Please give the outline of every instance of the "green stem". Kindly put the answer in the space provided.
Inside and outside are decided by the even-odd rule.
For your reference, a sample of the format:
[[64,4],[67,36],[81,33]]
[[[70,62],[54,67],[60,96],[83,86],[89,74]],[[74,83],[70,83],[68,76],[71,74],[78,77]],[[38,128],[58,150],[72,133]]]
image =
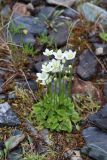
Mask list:
[[70,77],[69,75],[70,78],[68,86],[68,95],[71,99],[71,93],[72,87],[71,89],[72,85],[71,82],[72,84],[72,72],[70,68]]
[[61,72],[59,72],[59,107],[60,105],[61,93]]

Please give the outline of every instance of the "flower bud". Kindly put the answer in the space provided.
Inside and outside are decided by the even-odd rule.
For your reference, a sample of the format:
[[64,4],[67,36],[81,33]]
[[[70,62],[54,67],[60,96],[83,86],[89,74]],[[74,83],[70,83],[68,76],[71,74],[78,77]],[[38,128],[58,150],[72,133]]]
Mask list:
[[64,59],[62,59],[62,63],[65,64],[66,62],[66,60]]
[[69,78],[66,76],[64,76],[64,79],[67,80]]
[[72,66],[71,65],[68,66],[71,70]]
[[66,70],[65,73],[69,73],[70,72]]
[[54,81],[57,81],[57,78],[55,76]]
[[26,29],[24,29],[23,32],[26,36],[28,34],[28,30]]

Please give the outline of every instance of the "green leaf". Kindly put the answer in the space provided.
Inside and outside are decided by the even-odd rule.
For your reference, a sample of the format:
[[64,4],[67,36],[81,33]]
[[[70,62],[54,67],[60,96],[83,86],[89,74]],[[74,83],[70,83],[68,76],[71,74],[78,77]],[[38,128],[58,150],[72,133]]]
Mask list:
[[107,42],[107,33],[105,32],[101,32],[99,35],[101,39]]
[[56,130],[58,128],[59,124],[60,123],[53,123],[51,126],[52,131],[53,130]]
[[58,115],[62,116],[60,117],[65,117],[66,115],[66,113],[64,109],[57,109],[56,111]]
[[[63,131],[72,132],[73,124],[77,125],[76,124],[80,119],[78,112],[75,111],[74,105],[70,98],[69,98],[65,96],[63,98],[56,94],[57,95],[54,95],[57,100],[57,102],[55,105],[54,99],[55,98],[49,95],[44,96],[44,100],[37,103],[33,106],[33,113],[34,111],[33,119],[35,115],[36,122],[38,123],[38,126],[42,126],[51,130],[59,131]],[[59,106],[59,97],[61,102]]]
[[72,121],[72,122],[76,123],[80,121],[80,119],[79,115],[75,110],[72,115],[72,119],[71,117]]
[[39,113],[37,112],[41,112],[41,107],[35,107],[34,110],[34,112]]
[[72,131],[72,124],[70,120],[71,119],[67,119],[63,121],[61,125],[61,130],[67,131],[70,132]]

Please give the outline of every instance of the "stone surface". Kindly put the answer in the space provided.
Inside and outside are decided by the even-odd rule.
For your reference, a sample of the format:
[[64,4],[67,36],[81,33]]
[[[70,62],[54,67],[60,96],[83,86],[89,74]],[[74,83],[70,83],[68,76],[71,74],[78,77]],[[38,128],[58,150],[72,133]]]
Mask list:
[[79,15],[79,14],[80,13],[75,10],[71,8],[66,8],[63,13],[64,16],[69,17],[70,17],[70,18],[75,20]]
[[40,154],[42,154],[47,155],[49,150],[50,149],[41,142],[39,142],[36,149],[37,149],[37,153]]
[[78,78],[75,78],[72,85],[72,94],[74,95],[78,94],[76,95],[87,96],[91,96],[91,98],[95,100],[96,98],[96,102],[97,100],[100,104],[102,100],[102,94],[101,90],[94,85],[91,81],[84,81]]
[[89,122],[90,122],[98,127],[103,130],[107,131],[107,104],[105,104],[101,110],[96,113],[89,116],[88,118]]
[[21,3],[17,3],[19,2],[15,3],[15,4],[12,9],[13,9],[13,12],[16,13],[21,16],[30,16],[31,15],[28,9],[28,5]]
[[0,99],[3,100],[3,99],[7,99],[7,95],[4,94],[0,94]]
[[37,16],[38,16],[38,18],[42,21],[49,19],[51,17],[55,10],[55,7],[45,7],[41,8],[41,9]]
[[80,154],[80,151],[78,150],[69,150],[64,153],[64,157],[65,159],[74,160],[82,160],[82,158]]
[[3,150],[5,147],[5,143],[2,141],[0,141],[0,150]]
[[61,18],[59,17],[54,24],[53,28],[54,29],[50,31],[49,36],[49,37],[52,41],[52,42],[58,46],[62,46],[66,44],[68,37],[69,33],[69,29],[70,21],[66,20],[67,19]]
[[47,0],[47,3],[52,4],[58,5],[61,6],[69,7],[74,4],[74,3],[78,1],[79,0],[75,1],[77,0],[65,0],[67,1],[63,0]]
[[25,135],[20,131],[16,131],[18,130],[14,131],[13,135],[5,141],[5,146],[8,146],[8,151],[12,150],[13,149],[19,145],[25,138]]
[[0,95],[3,91],[2,86],[4,82],[4,80],[2,79],[0,79]]
[[14,91],[13,92],[9,92],[7,96],[9,100],[10,99],[15,99],[16,97],[16,95]]
[[38,130],[37,132],[36,128],[33,127],[31,123],[27,120],[26,121],[25,126],[27,130],[31,133],[31,135],[38,137]]
[[[18,16],[18,15],[14,13],[9,27],[10,31],[7,38],[8,38],[8,40],[19,45],[23,45],[21,44],[25,43],[34,45],[36,41],[35,40],[34,36],[42,34],[46,34],[47,32],[46,24],[43,22],[39,20],[40,19],[35,17],[29,16]],[[28,32],[25,35],[24,30]]]
[[77,67],[77,74],[84,80],[89,80],[95,76],[96,76],[97,70],[97,60],[93,53],[92,54],[89,50],[85,50],[80,56],[79,59],[79,63]]
[[21,131],[17,130],[13,130],[12,132],[12,136],[7,140],[8,144],[11,140],[12,142],[10,150],[13,150],[9,152],[7,160],[8,159],[9,160],[13,160],[11,159],[16,160],[22,160],[23,153],[22,149],[20,145],[20,143],[24,140],[25,136]]
[[87,20],[92,22],[96,22],[96,19],[97,21],[99,17],[99,22],[104,25],[107,25],[107,12],[103,9],[91,3],[87,3],[89,2],[81,4],[78,8],[79,12],[82,13]]
[[107,44],[104,44],[94,43],[94,46],[96,50],[96,52],[95,52],[97,56],[101,55],[102,56],[103,55],[107,55]]
[[[29,89],[27,82],[21,79],[17,79],[19,80],[15,80],[17,81],[15,82],[17,87],[19,87],[25,89]],[[32,80],[28,80],[29,85],[32,91],[35,91],[33,92],[37,91],[37,86],[36,81]]]
[[83,136],[85,140],[86,144],[87,145],[83,147],[82,152],[83,153],[96,160],[107,160],[107,133],[102,132],[102,131],[95,127],[90,127],[84,130],[83,131]]
[[10,7],[11,6],[7,5],[1,10],[1,13],[0,11],[1,16],[6,17],[8,17],[11,11]]
[[20,120],[18,118],[14,112],[12,110],[10,106],[7,102],[0,104],[0,126],[6,126],[4,125],[11,126],[16,126],[21,124]]
[[47,145],[51,146],[53,143],[49,138],[49,133],[48,129],[45,129],[43,130],[39,133],[43,140]]
[[107,98],[107,82],[105,82],[104,85],[104,90],[103,88],[104,96],[106,96]]
[[107,7],[107,0],[101,0],[101,3],[105,6],[103,7]]
[[13,151],[9,152],[7,159],[10,160],[23,160],[23,153],[21,148],[18,148]]
[[37,73],[41,72],[42,66],[42,64],[45,62],[41,61],[40,62],[34,63],[32,67],[32,70]]
[[44,22],[41,22],[38,18],[30,16],[26,17],[22,16],[18,16],[17,14],[14,14],[12,18],[12,24],[16,27],[20,27],[20,25],[22,25],[24,30],[25,28],[28,32],[29,33],[36,35],[36,34],[40,34],[43,33],[41,34],[45,33],[43,34],[47,33],[46,24],[45,26]]
[[35,6],[40,5],[44,3],[44,0],[30,0],[31,3]]
[[26,35],[22,33],[18,34],[13,34],[12,32],[9,38],[8,36],[9,41],[13,41],[12,42],[18,45],[22,45],[24,43],[29,44],[33,46],[36,42],[36,41],[33,35],[32,34],[28,34]]

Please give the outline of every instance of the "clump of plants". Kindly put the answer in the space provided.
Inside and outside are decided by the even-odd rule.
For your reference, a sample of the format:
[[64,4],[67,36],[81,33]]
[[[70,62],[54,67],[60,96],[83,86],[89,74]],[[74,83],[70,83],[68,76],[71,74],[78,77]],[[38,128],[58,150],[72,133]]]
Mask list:
[[45,96],[38,102],[33,106],[33,113],[36,120],[40,127],[43,127],[48,128],[53,131],[53,130],[58,131],[64,131],[71,132],[73,128],[73,125],[75,125],[75,127],[80,120],[80,118],[78,112],[75,110],[74,103],[72,102],[70,97],[71,93],[71,88],[72,70],[72,66],[70,65],[68,66],[66,62],[75,58],[76,52],[71,51],[71,50],[63,52],[59,49],[56,53],[55,51],[46,49],[45,52],[43,52],[44,55],[49,57],[49,61],[48,62],[43,64],[42,66],[41,73],[37,73],[37,81],[42,85],[46,86],[47,90],[47,92]]

